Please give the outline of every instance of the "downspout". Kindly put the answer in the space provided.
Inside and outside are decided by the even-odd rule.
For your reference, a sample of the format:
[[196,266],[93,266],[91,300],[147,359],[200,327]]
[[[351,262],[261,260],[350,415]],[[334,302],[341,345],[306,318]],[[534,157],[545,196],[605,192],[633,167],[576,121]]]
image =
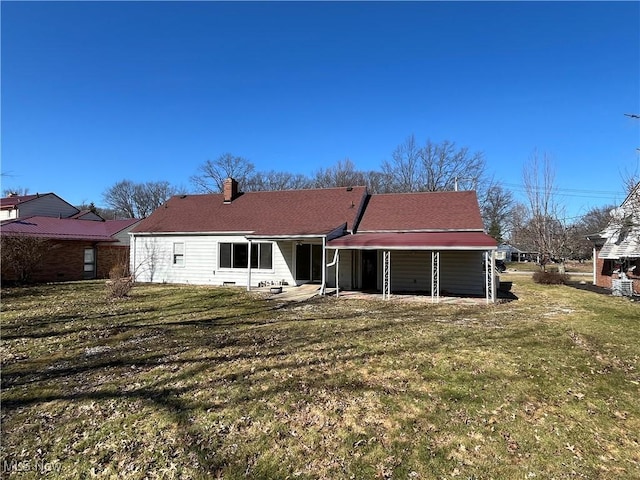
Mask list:
[[321,286],[320,293],[323,297],[325,295],[326,287],[326,236],[322,236],[322,263],[323,267],[322,272],[322,282]]
[[339,249],[335,249],[334,256],[334,258],[331,263],[327,264],[326,266],[327,268],[331,267],[335,265],[336,267],[336,298],[340,297],[339,296]]
[[251,290],[251,272],[252,274],[251,265],[251,259],[252,243],[251,239],[248,239],[248,255],[247,276],[247,291],[250,292]]
[[593,286],[597,285],[597,260],[596,256],[597,254],[596,247],[594,244],[592,258],[593,269],[592,277],[593,275],[592,282]]

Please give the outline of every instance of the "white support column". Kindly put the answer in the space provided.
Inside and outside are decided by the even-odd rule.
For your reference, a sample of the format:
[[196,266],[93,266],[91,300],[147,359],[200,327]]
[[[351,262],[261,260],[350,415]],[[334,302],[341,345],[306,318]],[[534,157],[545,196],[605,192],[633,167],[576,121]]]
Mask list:
[[592,258],[592,269],[593,273],[592,282],[594,286],[597,285],[597,270],[596,272],[597,264],[597,259],[596,255],[597,255],[596,247],[594,245],[593,249]]
[[322,281],[320,294],[324,297],[326,290],[326,272],[327,268],[326,263],[326,237],[322,237],[322,267],[323,265],[322,272]]
[[390,251],[386,250],[383,253],[383,299],[389,300],[390,296],[391,287],[390,282]]
[[485,251],[484,255],[485,273],[485,283],[486,303],[495,303],[496,297],[495,273],[494,269],[495,259],[495,251]]
[[339,255],[340,251],[338,248],[336,251],[335,277],[336,293],[336,298],[339,298]]
[[439,303],[440,291],[440,251],[432,251],[431,265],[432,267],[432,278],[431,291],[432,303]]
[[251,276],[252,272],[251,267],[251,256],[252,244],[251,240],[249,240],[248,245],[248,254],[247,275],[247,291],[251,291]]

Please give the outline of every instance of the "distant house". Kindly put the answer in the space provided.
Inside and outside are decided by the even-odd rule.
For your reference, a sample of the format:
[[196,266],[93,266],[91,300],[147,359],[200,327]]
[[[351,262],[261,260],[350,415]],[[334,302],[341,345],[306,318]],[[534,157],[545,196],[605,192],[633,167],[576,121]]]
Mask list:
[[[8,242],[22,241],[27,242],[31,239],[40,239],[44,254],[34,267],[31,279],[36,282],[65,281],[107,277],[112,267],[118,264],[128,264],[129,246],[129,231],[139,220],[135,219],[119,220],[105,220],[94,212],[79,210],[53,193],[39,195],[15,196],[0,199],[1,210],[4,219],[0,225],[0,234],[6,247]],[[10,257],[10,249],[2,248],[2,283],[19,280],[15,265],[15,257]]]
[[498,246],[496,254],[496,259],[501,260],[508,262],[522,262],[539,261],[539,256],[536,252],[526,251],[520,249],[513,245],[507,243],[503,243]]
[[620,206],[611,212],[611,220],[608,226],[603,231],[586,237],[594,243],[594,284],[606,288],[611,289],[617,294],[627,294],[640,293],[640,183],[638,183]]
[[377,291],[387,295],[398,292],[426,293],[436,300],[444,294],[485,296],[489,302],[495,299],[495,278],[493,272],[483,269],[496,250],[496,242],[485,233],[475,192],[437,192],[373,195],[368,194],[365,187],[337,188],[241,193],[235,180],[227,179],[223,194],[189,195],[175,196],[132,229],[131,248],[132,269],[137,281],[245,286],[250,288],[273,283],[292,285],[316,282],[323,293],[326,288]]
[[11,219],[30,217],[35,215],[51,217],[66,218],[70,217],[79,213],[78,209],[53,193],[46,193],[44,194],[22,195],[11,194],[7,197],[0,199],[0,221]]

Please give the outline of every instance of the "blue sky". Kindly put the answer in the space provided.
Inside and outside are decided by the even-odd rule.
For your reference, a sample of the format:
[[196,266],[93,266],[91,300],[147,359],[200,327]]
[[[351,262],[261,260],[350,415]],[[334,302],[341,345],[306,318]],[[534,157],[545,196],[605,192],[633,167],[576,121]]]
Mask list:
[[484,154],[489,172],[518,195],[522,184],[522,167],[535,149],[553,158],[557,184],[571,216],[623,199],[621,176],[639,168],[640,122],[623,115],[640,113],[640,2],[263,2],[1,2],[2,33],[2,188],[24,187],[32,193],[53,191],[73,204],[92,201],[101,206],[103,191],[124,178],[137,182],[164,180],[190,188],[189,179],[205,161],[227,152],[249,159],[259,169],[309,174],[349,157],[360,170],[376,169],[412,133],[421,142],[450,140]]

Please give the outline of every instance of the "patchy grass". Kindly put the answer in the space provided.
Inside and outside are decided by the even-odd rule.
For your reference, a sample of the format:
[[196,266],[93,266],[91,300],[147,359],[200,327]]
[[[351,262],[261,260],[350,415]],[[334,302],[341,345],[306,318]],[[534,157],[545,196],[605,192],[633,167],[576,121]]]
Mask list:
[[325,298],[298,304],[276,304],[235,289],[160,285],[135,287],[127,300],[105,300],[104,282],[84,282],[2,290],[2,477],[39,478],[43,472],[50,478],[372,478],[447,479],[640,478],[640,306],[624,298],[609,297],[564,286],[543,286],[514,274],[512,291],[520,300],[491,306],[463,306]]

